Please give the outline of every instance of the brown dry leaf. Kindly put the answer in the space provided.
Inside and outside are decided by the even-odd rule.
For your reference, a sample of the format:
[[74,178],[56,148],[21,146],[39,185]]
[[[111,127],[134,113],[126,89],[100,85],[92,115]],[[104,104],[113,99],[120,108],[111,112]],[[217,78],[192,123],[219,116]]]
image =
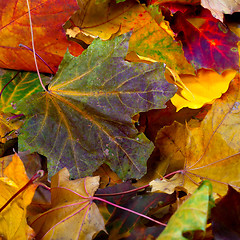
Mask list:
[[231,84],[228,92],[223,95],[221,99],[216,100],[211,109],[201,123],[193,121],[186,125],[181,124],[176,122],[170,126],[166,127],[159,131],[156,140],[156,144],[160,151],[163,161],[170,162],[166,174],[176,171],[182,170],[179,177],[182,181],[182,186],[192,193],[203,179],[208,179],[212,181],[214,192],[223,195],[227,192],[227,183],[240,190],[240,126],[240,85],[238,76]]
[[30,225],[35,231],[37,235],[37,239],[82,239],[80,240],[91,239],[100,231],[105,230],[104,221],[95,203],[92,202],[91,198],[99,186],[99,177],[88,177],[75,180],[69,180],[69,172],[65,167],[52,177],[51,188],[51,209],[42,214],[36,216],[30,219],[31,224]]
[[[32,184],[22,193],[17,196],[0,214],[0,235],[9,240],[32,239],[35,235],[33,230],[27,225],[26,216],[26,208],[31,202],[37,186],[36,184]],[[12,161],[5,169],[2,174],[0,178],[0,208],[21,188],[26,184],[29,180],[26,174],[24,166],[19,157],[15,154],[12,159]]]
[[214,17],[218,19],[223,22],[223,14],[231,14],[235,12],[239,12],[240,10],[240,1],[238,0],[201,0],[201,5],[205,8],[209,9]]
[[[181,81],[177,81],[176,83],[180,89],[178,91],[171,100],[171,101],[176,107],[178,111],[184,107],[188,107],[194,109],[201,108],[204,104],[211,103],[217,98],[221,97],[222,94],[227,91],[230,81],[234,78],[236,74],[236,70],[227,70],[220,74],[212,70],[199,69],[196,76],[190,75],[181,75],[180,78]],[[166,73],[166,77],[170,83],[171,82],[170,75]]]

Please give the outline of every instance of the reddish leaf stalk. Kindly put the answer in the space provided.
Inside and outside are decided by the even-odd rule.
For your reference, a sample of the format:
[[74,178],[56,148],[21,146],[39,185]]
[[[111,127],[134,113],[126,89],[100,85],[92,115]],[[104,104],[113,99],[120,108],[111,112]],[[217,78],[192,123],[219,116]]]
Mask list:
[[20,193],[24,191],[32,184],[38,179],[43,176],[44,172],[43,170],[39,170],[38,172],[37,170],[37,174],[36,172],[31,179],[20,189],[0,208],[0,212],[1,212],[16,198]]
[[28,0],[26,0],[27,4],[29,17],[30,29],[32,41],[32,47],[34,59],[35,63],[36,69],[40,83],[42,87],[45,90],[43,91],[47,91],[47,90],[44,85],[41,78],[38,67],[37,63],[36,54],[34,43],[34,39],[33,32],[32,24],[31,15],[30,8]]
[[[55,73],[52,69],[47,63],[39,54],[35,52],[36,56],[46,65],[53,74],[55,74]],[[21,47],[23,47],[30,51],[34,53],[32,49],[25,45],[21,44],[18,45]]]
[[139,191],[140,190],[144,189],[150,186],[149,185],[148,183],[147,185],[145,185],[141,187],[127,191],[120,192],[116,193],[108,194],[95,194],[95,196],[102,197],[107,196],[105,197],[111,196],[115,196],[125,194],[127,194]]
[[0,99],[1,97],[1,96],[5,88],[17,77],[20,72],[19,70],[14,76],[15,77],[12,77],[2,89],[0,93]]
[[154,219],[145,215],[132,210],[118,205],[113,203],[101,198],[95,197],[90,198],[93,200],[96,200],[101,201],[113,206],[129,212],[145,218],[158,224],[163,226],[167,226],[167,224],[165,224]]

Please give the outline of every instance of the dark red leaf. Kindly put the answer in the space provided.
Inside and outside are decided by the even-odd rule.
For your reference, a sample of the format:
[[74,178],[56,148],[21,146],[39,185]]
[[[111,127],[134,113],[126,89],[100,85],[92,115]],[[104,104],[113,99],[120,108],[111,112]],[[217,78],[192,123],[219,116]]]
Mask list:
[[215,240],[239,240],[240,238],[240,193],[236,191],[236,190],[229,186],[229,188],[226,196],[224,196],[216,206],[212,210],[212,226],[214,237]]

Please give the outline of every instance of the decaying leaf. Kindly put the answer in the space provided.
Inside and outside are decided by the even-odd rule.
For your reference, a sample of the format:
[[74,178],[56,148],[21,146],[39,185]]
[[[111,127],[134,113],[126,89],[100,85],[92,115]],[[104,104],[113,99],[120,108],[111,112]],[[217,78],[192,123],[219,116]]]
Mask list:
[[[0,214],[0,236],[2,236],[6,239],[11,240],[15,240],[32,239],[35,235],[32,229],[27,225],[26,216],[26,210],[27,206],[31,203],[37,185],[32,184],[22,193],[15,198]],[[22,187],[29,181],[25,171],[24,166],[19,157],[15,154],[12,159],[12,162],[4,169],[3,174],[0,178],[0,208]]]
[[[214,204],[214,201],[212,197],[212,190],[211,185],[208,181],[204,181],[199,188],[195,191],[191,197],[182,204],[176,212],[170,219],[167,226],[157,239],[158,240],[186,240],[190,238],[184,236],[188,236],[190,237],[192,232],[199,230],[205,231],[207,221],[209,212],[211,208]],[[189,232],[190,236],[186,234]]]
[[227,91],[230,82],[236,74],[236,70],[227,70],[220,74],[212,70],[201,69],[197,71],[197,76],[189,75],[182,75],[181,80],[185,86],[179,88],[177,93],[171,98],[171,102],[175,105],[178,111],[183,108],[186,107],[194,109],[201,108],[205,104],[209,104],[213,102],[216,98],[220,98],[223,93]]
[[18,104],[19,109],[27,118],[19,136],[21,148],[27,148],[45,155],[49,161],[49,171],[51,175],[66,165],[73,177],[89,175],[105,162],[117,173],[120,178],[138,178],[146,172],[146,162],[153,149],[153,145],[143,134],[139,134],[132,121],[131,117],[142,111],[147,111],[153,108],[164,108],[167,100],[173,96],[176,90],[175,86],[167,82],[164,78],[164,65],[157,63],[150,64],[140,63],[130,63],[123,60],[127,52],[130,33],[108,41],[95,40],[83,54],[76,58],[67,53],[59,68],[58,72],[48,87],[49,92],[38,93]]
[[156,144],[160,150],[163,161],[169,162],[167,173],[173,172],[178,170],[182,170],[179,175],[182,180],[182,186],[192,192],[203,179],[208,179],[212,181],[213,188],[214,192],[224,195],[227,192],[227,184],[240,189],[240,147],[239,140],[240,130],[239,125],[240,121],[239,114],[240,104],[239,83],[239,79],[235,77],[235,80],[231,82],[229,90],[223,95],[221,99],[215,101],[205,118],[201,123],[197,122],[197,127],[195,121],[190,121],[186,126],[176,122],[169,127],[166,127],[159,131],[156,140]]
[[133,30],[133,33],[129,43],[129,51],[133,51],[142,56],[147,57],[166,64],[180,73],[194,73],[194,69],[186,60],[180,43],[174,41],[172,31],[164,20],[157,6],[153,6],[150,8],[145,8],[144,6],[133,0],[129,0],[119,3],[109,0],[99,3],[94,0],[88,1],[79,1],[78,2],[80,9],[68,20],[64,26],[64,28],[69,36],[74,37],[89,44],[97,37],[106,40],[113,38],[113,37]]
[[213,16],[223,22],[223,14],[232,14],[235,12],[240,12],[240,4],[239,0],[210,0],[201,0],[201,4],[204,8],[208,8],[211,12]]
[[99,177],[90,177],[74,180],[69,180],[70,175],[68,171],[65,167],[52,177],[51,186],[51,208],[47,211],[30,219],[30,225],[35,230],[37,239],[64,239],[85,240],[89,240],[100,231],[105,229],[103,219],[95,203],[92,202],[91,197],[93,196],[99,185]]

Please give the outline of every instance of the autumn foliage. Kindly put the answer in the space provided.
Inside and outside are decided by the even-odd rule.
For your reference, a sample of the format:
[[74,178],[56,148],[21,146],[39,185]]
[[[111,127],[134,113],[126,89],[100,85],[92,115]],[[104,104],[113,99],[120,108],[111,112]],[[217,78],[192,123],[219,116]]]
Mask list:
[[238,22],[240,7],[239,1],[213,0],[146,1],[128,0],[10,0],[0,2],[0,194],[0,240],[45,239],[114,239],[138,240],[147,239],[167,240],[196,239],[239,239],[240,189],[240,98],[239,49],[240,35]]

